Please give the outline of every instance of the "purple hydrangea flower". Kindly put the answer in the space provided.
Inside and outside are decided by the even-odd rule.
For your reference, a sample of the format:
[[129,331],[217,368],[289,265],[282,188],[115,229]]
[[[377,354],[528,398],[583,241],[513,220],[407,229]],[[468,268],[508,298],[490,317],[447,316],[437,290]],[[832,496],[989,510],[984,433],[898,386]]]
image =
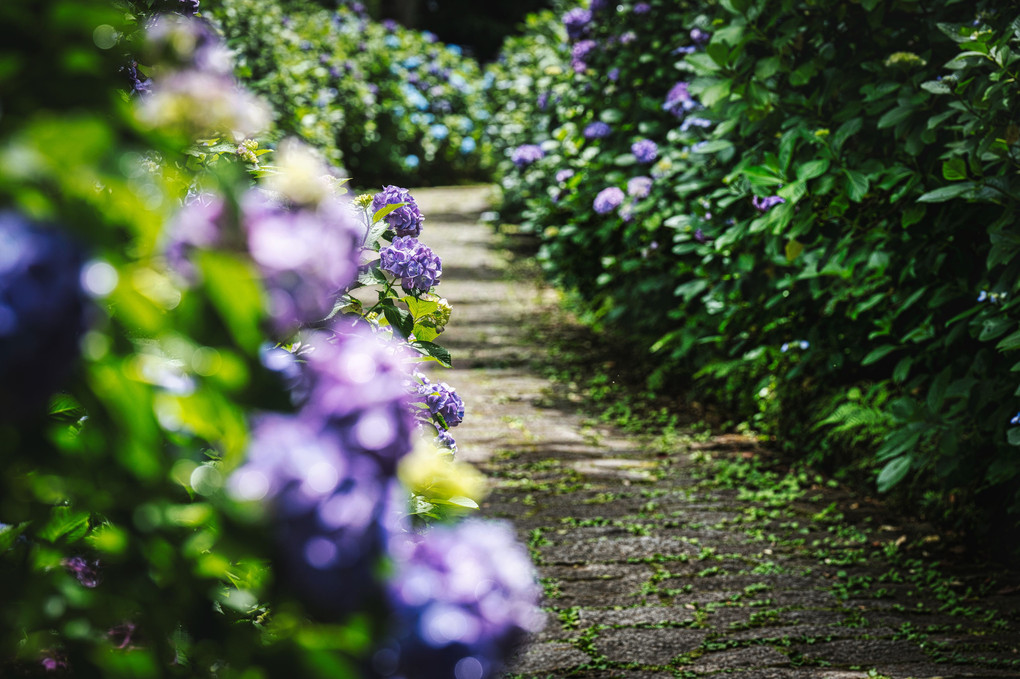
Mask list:
[[697,107],[697,103],[690,94],[688,88],[688,83],[682,81],[676,83],[667,94],[663,109],[681,119],[687,112]]
[[596,121],[587,125],[583,132],[583,136],[587,139],[591,140],[605,138],[611,134],[611,128],[607,123],[600,121]]
[[649,195],[653,182],[652,178],[645,176],[639,176],[628,179],[627,188],[627,194],[637,199],[643,199]]
[[442,270],[441,262],[431,249],[412,237],[396,237],[390,246],[382,249],[380,253],[380,268],[401,279],[401,284],[405,291],[427,292],[438,283]]
[[17,212],[0,212],[0,420],[42,409],[49,395],[60,386],[70,372],[79,354],[79,340],[86,328],[87,299],[81,280],[85,256],[80,247],[56,227],[48,227],[30,222]]
[[325,200],[315,208],[288,209],[267,199],[257,191],[251,191],[241,200],[242,222],[246,234],[249,253],[263,276],[269,296],[269,314],[274,327],[283,336],[300,326],[323,319],[330,313],[339,292],[355,279],[357,272],[362,230],[348,205],[338,200]]
[[374,669],[382,675],[414,676],[423,679],[462,677],[483,679],[499,676],[507,660],[529,633],[538,631],[543,623],[537,604],[539,590],[529,557],[507,523],[475,520],[467,520],[453,526],[436,525],[426,536],[411,541],[406,538],[394,548],[395,572],[388,589],[388,596],[395,613],[391,639],[371,658]]
[[776,195],[766,197],[752,196],[752,204],[759,212],[765,212],[774,206],[786,202],[784,199]]
[[590,6],[592,14],[606,9],[609,5],[609,0],[591,0]]
[[453,437],[447,430],[440,429],[434,439],[434,443],[437,447],[446,448],[456,454],[458,450],[455,439]]
[[566,28],[568,34],[568,38],[572,41],[576,40],[583,36],[587,29],[592,19],[592,15],[590,11],[583,8],[574,8],[565,13],[563,17],[563,22]]
[[582,73],[588,68],[585,60],[597,47],[597,43],[592,40],[582,40],[573,45],[571,56],[571,65],[573,70],[577,73]]
[[607,78],[612,82],[618,81],[620,74],[620,69],[613,67],[607,74]]
[[555,179],[557,183],[561,183],[565,182],[569,179],[574,176],[575,172],[571,169],[563,169],[556,172]]
[[702,244],[707,243],[709,239],[705,235],[702,229],[699,227],[694,231],[693,237],[695,241]]
[[345,444],[352,439],[341,434],[373,428],[372,411],[363,409],[338,426],[326,427],[309,415],[266,415],[254,424],[247,463],[232,475],[229,484],[232,492],[238,499],[263,501],[270,505],[274,521],[276,544],[274,556],[279,584],[299,597],[317,618],[338,621],[383,591],[374,576],[385,546],[385,532],[382,525],[385,502],[392,480],[376,460]]
[[631,149],[632,154],[636,157],[639,163],[645,164],[654,162],[658,156],[658,146],[654,141],[647,139],[643,139],[632,144]]
[[384,218],[397,236],[419,236],[423,227],[424,218],[416,202],[408,190],[393,185],[389,185],[384,187],[382,192],[375,194],[372,201],[371,210],[373,214],[385,206],[400,203],[405,204],[391,212]]
[[527,144],[517,147],[512,153],[511,160],[518,169],[522,169],[543,158],[545,154],[543,150],[538,146],[533,144]]
[[447,428],[456,426],[463,421],[464,413],[464,403],[454,389],[445,383],[431,383],[427,382],[419,387],[419,394],[425,396],[425,402],[430,412],[434,415],[439,415],[445,423]]
[[651,11],[651,5],[646,2],[639,2],[634,5],[633,10],[634,14],[645,14]]
[[98,586],[101,581],[100,569],[98,560],[94,559],[89,560],[81,556],[77,556],[61,561],[64,568],[76,578],[82,586],[92,589]]
[[128,92],[132,95],[140,95],[152,92],[152,79],[143,77],[139,71],[137,62],[132,61],[131,63],[119,69],[126,77],[129,88]]
[[703,46],[709,42],[711,38],[711,34],[696,27],[690,30],[690,38],[697,46]]
[[599,214],[606,214],[618,208],[623,202],[625,198],[624,192],[619,187],[608,187],[599,192],[593,202],[593,209]]

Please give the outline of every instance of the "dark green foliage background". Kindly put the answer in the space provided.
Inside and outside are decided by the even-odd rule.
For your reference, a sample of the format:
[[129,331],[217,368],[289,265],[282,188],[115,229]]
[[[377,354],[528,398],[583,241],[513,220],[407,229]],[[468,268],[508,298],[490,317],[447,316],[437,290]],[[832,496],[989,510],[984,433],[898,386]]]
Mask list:
[[[517,219],[541,237],[541,257],[550,275],[574,292],[593,321],[636,337],[661,364],[649,382],[658,388],[682,375],[695,375],[695,390],[726,405],[734,421],[750,419],[780,445],[801,456],[872,473],[880,490],[894,489],[923,510],[989,537],[1017,527],[1020,516],[1020,429],[1009,424],[1018,409],[1020,238],[1015,234],[1020,194],[1018,127],[1020,20],[1010,3],[847,0],[721,0],[717,2],[652,2],[653,13],[636,16],[625,2],[617,15],[595,20],[593,39],[601,46],[583,75],[570,71],[568,45],[550,45],[546,35],[563,29],[552,16],[535,35],[509,44],[506,62],[529,66],[532,86],[502,87],[530,116],[520,129],[533,131],[521,142],[543,143],[547,157],[520,172],[504,164],[505,219]],[[629,154],[630,143],[646,136],[660,144],[658,175],[651,197],[635,205],[633,220],[594,214],[591,203],[598,191],[649,171]],[[705,108],[687,115],[710,119],[713,127],[684,130],[662,107],[668,89],[682,79]],[[583,126],[598,118],[613,125],[613,134],[599,143],[582,139]],[[693,44],[687,34],[694,26],[713,34],[707,46],[686,56],[675,49]],[[778,194],[787,201],[761,215],[751,206],[751,197]],[[555,104],[541,112],[533,101],[544,90]],[[553,175],[566,167],[576,173],[559,186]],[[630,29],[636,38],[626,45],[613,39]],[[999,295],[995,301],[976,301],[982,290]],[[497,120],[514,129],[505,111]]]

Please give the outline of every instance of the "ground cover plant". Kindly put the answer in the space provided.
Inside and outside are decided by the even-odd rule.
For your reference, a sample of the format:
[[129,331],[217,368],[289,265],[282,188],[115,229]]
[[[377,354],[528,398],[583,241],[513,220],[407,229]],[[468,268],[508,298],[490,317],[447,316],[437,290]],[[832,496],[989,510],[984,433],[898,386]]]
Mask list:
[[372,22],[359,2],[329,10],[315,3],[288,1],[212,0],[204,12],[221,27],[231,48],[237,52],[238,75],[252,90],[267,97],[277,114],[276,127],[284,134],[297,135],[323,151],[331,162],[346,169],[363,188],[393,182],[405,185],[439,185],[487,178],[491,163],[490,146],[481,133],[489,110],[486,101],[486,85],[477,62],[465,56],[459,46],[441,44],[432,33],[407,29],[392,21]]
[[624,329],[661,362],[648,381],[656,389],[681,375],[695,375],[698,393],[711,396],[737,421],[747,420],[797,455],[864,472],[881,491],[894,490],[931,515],[943,514],[985,537],[1016,530],[1020,508],[1016,367],[1017,241],[1009,235],[1017,214],[1020,127],[1015,117],[1020,17],[1005,2],[954,3],[726,0],[717,3],[675,2],[561,4],[556,13],[534,18],[529,35],[508,45],[493,87],[509,102],[495,120],[515,135],[503,162],[504,221],[517,221],[541,239],[539,258],[552,278],[569,289],[595,327]]
[[484,491],[478,473],[455,460],[454,430],[466,414],[455,388],[422,371],[425,363],[450,365],[451,356],[438,342],[452,312],[438,293],[443,264],[427,245],[428,226],[411,193],[397,184],[355,196],[319,151],[294,138],[262,137],[274,117],[269,105],[239,84],[222,38],[193,1],[49,1],[0,5],[0,206],[0,566],[0,676],[264,676],[292,673],[325,677],[485,677],[497,673],[513,645],[536,624],[536,586],[526,554],[507,526],[466,517]]

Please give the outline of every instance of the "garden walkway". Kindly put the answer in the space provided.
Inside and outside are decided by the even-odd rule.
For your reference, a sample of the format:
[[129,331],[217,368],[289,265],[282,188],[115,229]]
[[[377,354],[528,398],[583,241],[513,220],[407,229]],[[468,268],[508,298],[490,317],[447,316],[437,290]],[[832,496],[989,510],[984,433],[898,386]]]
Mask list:
[[455,369],[434,376],[456,387],[468,407],[464,422],[454,432],[463,458],[474,462],[492,478],[492,491],[481,511],[488,516],[510,519],[533,553],[545,591],[546,627],[518,657],[510,671],[518,677],[801,679],[1020,677],[1020,578],[988,567],[952,565],[967,558],[927,527],[899,523],[872,500],[853,495],[819,479],[772,474],[754,462],[755,441],[741,436],[696,437],[682,432],[656,439],[632,437],[593,422],[579,406],[576,394],[542,377],[534,365],[548,363],[540,319],[555,315],[558,294],[519,274],[491,228],[477,222],[490,197],[484,186],[414,191],[427,220],[423,238],[444,260],[440,292],[453,303],[453,318],[441,341],[453,352]]

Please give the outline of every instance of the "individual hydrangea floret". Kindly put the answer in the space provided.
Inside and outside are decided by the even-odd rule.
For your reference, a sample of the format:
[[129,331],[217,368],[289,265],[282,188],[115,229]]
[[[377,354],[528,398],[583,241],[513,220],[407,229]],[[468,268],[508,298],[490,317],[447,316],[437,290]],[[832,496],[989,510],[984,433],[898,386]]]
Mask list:
[[543,158],[546,155],[540,146],[532,144],[526,144],[518,147],[512,152],[511,159],[514,164],[518,169],[522,169]]
[[507,523],[475,520],[467,520],[453,526],[437,525],[424,537],[403,538],[391,551],[394,557],[394,574],[388,589],[389,603],[396,613],[390,638],[373,657],[372,663],[380,674],[429,678],[467,677],[485,679],[501,676],[508,659],[529,634],[541,629],[543,616],[537,606],[539,590],[533,568],[526,552],[516,540],[512,529]]
[[415,200],[407,189],[391,185],[387,185],[373,197],[371,207],[372,215],[387,205],[405,203],[401,207],[397,208],[384,217],[384,221],[390,226],[398,237],[410,236],[415,237],[419,236],[423,227],[424,218]]
[[653,182],[652,178],[645,176],[639,176],[628,179],[627,188],[627,194],[638,199],[643,199],[649,195]]
[[380,253],[380,268],[400,279],[403,289],[408,292],[414,291],[427,292],[438,283],[442,270],[441,260],[432,250],[414,238],[408,237],[395,237],[390,246],[382,249]]
[[427,382],[419,387],[419,394],[425,396],[425,402],[430,412],[441,417],[447,428],[456,426],[462,422],[464,415],[464,403],[454,389],[445,383],[431,383]]
[[689,34],[692,41],[698,46],[703,46],[709,42],[711,38],[711,34],[697,27],[691,29]]
[[617,187],[608,187],[599,192],[593,202],[593,209],[599,214],[606,214],[611,212],[618,208],[623,202],[625,198],[623,190]]
[[576,40],[583,36],[587,29],[592,19],[592,15],[590,11],[579,7],[570,10],[564,14],[563,21],[568,34],[568,38],[572,41]]
[[772,195],[774,196],[762,197],[756,196],[752,197],[752,204],[759,212],[766,212],[774,206],[786,202],[783,198],[777,195]]
[[697,103],[690,94],[688,87],[688,83],[681,81],[675,84],[667,94],[663,109],[681,119],[687,112],[696,108]]
[[654,141],[647,139],[642,139],[631,145],[631,153],[635,156],[639,163],[646,164],[654,162],[658,157],[658,146]]
[[43,408],[49,395],[60,386],[70,372],[79,354],[79,341],[86,328],[87,296],[82,284],[82,274],[85,257],[80,247],[59,229],[31,222],[17,212],[0,212],[0,420]]
[[82,556],[76,556],[63,560],[62,564],[66,570],[74,576],[82,586],[92,589],[98,586],[101,581],[101,574],[99,561],[95,559],[88,559]]
[[587,139],[592,140],[605,138],[611,134],[611,128],[607,123],[600,121],[596,121],[587,125],[583,132],[583,136]]

